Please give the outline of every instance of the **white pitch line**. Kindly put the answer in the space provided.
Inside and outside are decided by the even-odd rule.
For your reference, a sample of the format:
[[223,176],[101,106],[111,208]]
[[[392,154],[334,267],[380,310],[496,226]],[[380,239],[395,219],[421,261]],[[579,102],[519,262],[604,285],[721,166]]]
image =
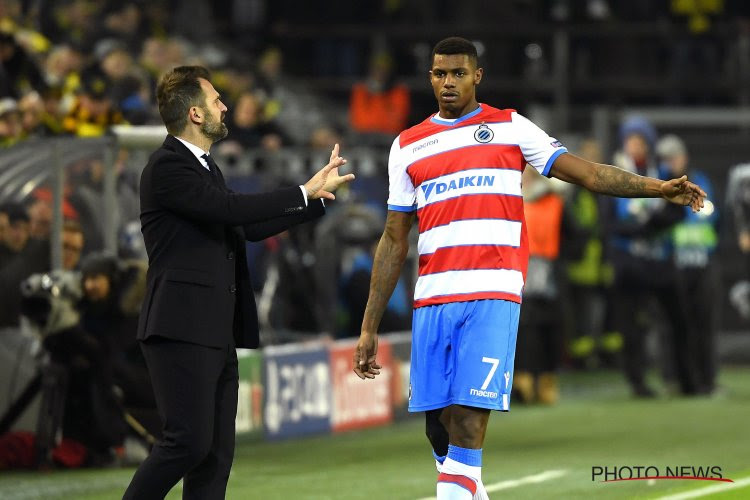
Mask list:
[[697,498],[732,489],[750,485],[750,477],[748,477],[732,482],[734,483],[724,483],[676,494],[662,497],[657,500],[683,500]]
[[[523,477],[518,479],[508,480],[490,484],[486,484],[485,488],[488,493],[512,488],[523,485],[540,483],[561,477],[567,474],[567,470],[550,470],[537,474]],[[436,497],[426,497],[418,500],[436,500]]]

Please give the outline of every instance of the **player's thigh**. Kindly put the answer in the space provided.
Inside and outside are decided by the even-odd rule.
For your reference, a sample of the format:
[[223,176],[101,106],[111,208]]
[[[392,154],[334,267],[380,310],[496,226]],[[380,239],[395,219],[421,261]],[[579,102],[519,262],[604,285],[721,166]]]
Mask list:
[[499,300],[484,300],[475,302],[462,327],[456,334],[456,351],[454,387],[454,403],[475,407],[499,410],[508,410],[511,392],[517,333],[520,313],[520,305],[514,302]]
[[410,396],[409,407],[410,411],[424,411],[439,408],[450,404],[451,398],[450,391],[453,371],[454,353],[451,343],[456,324],[462,317],[462,304],[442,304],[444,305],[429,306],[416,309],[413,316],[410,376]]

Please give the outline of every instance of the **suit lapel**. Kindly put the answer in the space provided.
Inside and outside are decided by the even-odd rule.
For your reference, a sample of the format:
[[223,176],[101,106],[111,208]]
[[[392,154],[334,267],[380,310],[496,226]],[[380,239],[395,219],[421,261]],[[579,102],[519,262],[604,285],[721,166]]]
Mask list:
[[178,139],[171,135],[167,135],[162,147],[168,149],[184,156],[188,159],[191,167],[197,170],[197,171],[211,182],[224,189],[226,189],[226,185],[221,171],[217,168],[218,176],[216,179],[207,168],[206,169],[191,151]]

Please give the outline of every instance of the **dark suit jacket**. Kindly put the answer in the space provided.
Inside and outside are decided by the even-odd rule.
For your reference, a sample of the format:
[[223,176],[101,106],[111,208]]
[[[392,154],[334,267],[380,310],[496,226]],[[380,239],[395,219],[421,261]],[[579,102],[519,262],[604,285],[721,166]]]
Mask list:
[[170,135],[159,149],[152,154],[142,174],[140,183],[141,223],[149,260],[146,295],[141,311],[137,337],[142,340],[154,335],[214,347],[224,347],[230,343],[233,335],[236,347],[254,348],[259,346],[257,313],[246,261],[244,240],[257,241],[283,231],[296,224],[313,219],[325,213],[321,200],[311,200],[307,208],[300,188],[295,186],[261,194],[237,194],[227,189],[221,176],[215,178],[181,142]]

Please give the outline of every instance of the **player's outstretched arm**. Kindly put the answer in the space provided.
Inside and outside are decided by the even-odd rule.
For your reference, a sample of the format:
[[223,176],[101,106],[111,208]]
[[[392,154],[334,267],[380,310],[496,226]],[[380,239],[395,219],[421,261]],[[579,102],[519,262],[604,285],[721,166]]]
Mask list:
[[564,153],[557,158],[551,167],[550,176],[569,182],[580,185],[594,192],[614,196],[629,198],[662,198],[675,204],[688,205],[695,211],[699,211],[707,194],[699,186],[687,180],[687,176],[667,181],[638,175],[611,165],[595,163],[586,160],[569,153]]
[[399,278],[408,250],[408,235],[414,220],[414,212],[389,211],[387,217],[384,231],[376,250],[371,278],[368,300],[365,311],[359,340],[354,354],[353,367],[356,374],[362,379],[373,378],[380,373],[381,366],[376,362],[377,346],[377,331],[385,309]]

